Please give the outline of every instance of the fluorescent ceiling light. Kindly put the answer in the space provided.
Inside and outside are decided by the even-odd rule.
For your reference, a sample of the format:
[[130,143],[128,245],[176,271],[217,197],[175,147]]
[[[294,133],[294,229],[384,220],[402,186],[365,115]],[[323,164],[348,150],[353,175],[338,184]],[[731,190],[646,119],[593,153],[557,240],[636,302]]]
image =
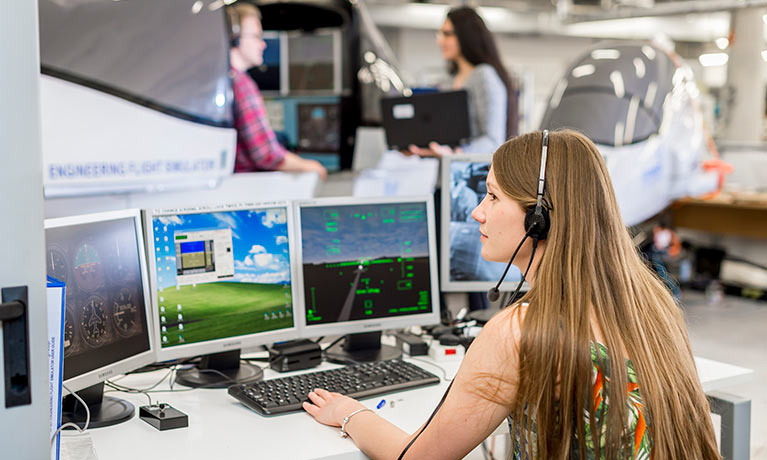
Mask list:
[[643,45],[641,49],[643,53],[650,60],[654,60],[656,55],[655,49],[652,47],[648,45]]
[[610,73],[610,79],[613,84],[616,97],[623,98],[625,93],[624,83],[621,72],[616,70]]
[[612,60],[620,58],[620,52],[615,49],[598,49],[591,52],[591,57],[596,60],[607,59],[612,59]]
[[642,59],[638,57],[634,58],[633,62],[635,69],[636,74],[639,79],[640,77],[640,79],[644,77],[646,73],[646,68],[644,63]]
[[728,61],[729,57],[727,53],[707,53],[699,55],[699,61],[702,66],[707,67],[718,66],[725,65]]
[[595,71],[595,66],[591,64],[585,64],[574,68],[571,73],[573,78],[579,78],[585,76],[592,75]]

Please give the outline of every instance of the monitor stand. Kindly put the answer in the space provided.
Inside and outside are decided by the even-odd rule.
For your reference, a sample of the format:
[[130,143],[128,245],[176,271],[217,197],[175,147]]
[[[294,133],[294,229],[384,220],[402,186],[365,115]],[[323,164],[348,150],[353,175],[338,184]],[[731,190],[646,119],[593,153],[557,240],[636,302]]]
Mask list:
[[327,361],[345,364],[360,362],[369,362],[387,360],[401,358],[402,354],[401,350],[381,343],[381,331],[364,333],[350,334],[344,336],[343,345],[339,343],[325,350],[325,357]]
[[235,384],[244,384],[256,382],[263,379],[263,371],[260,367],[240,360],[240,349],[201,356],[200,362],[194,367],[177,371],[175,383],[194,388],[226,388]]
[[[115,397],[104,396],[104,381],[76,392],[88,406],[90,413],[90,419],[89,428],[100,428],[115,425],[129,420],[133,417],[135,410],[134,406],[129,402]],[[62,424],[69,422],[74,423],[84,429],[87,415],[84,406],[71,394],[64,397],[62,401]]]

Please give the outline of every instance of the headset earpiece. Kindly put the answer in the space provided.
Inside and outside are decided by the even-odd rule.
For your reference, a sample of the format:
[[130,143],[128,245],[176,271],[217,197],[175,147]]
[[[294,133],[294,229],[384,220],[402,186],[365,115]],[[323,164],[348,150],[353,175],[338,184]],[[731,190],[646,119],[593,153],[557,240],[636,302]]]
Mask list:
[[550,225],[550,218],[548,210],[543,206],[529,209],[526,214],[524,224],[526,231],[532,239],[539,241],[544,240],[547,238]]
[[229,6],[225,8],[227,20],[229,28],[229,32],[230,46],[233,48],[239,47],[240,43],[240,19],[238,13],[234,7]]

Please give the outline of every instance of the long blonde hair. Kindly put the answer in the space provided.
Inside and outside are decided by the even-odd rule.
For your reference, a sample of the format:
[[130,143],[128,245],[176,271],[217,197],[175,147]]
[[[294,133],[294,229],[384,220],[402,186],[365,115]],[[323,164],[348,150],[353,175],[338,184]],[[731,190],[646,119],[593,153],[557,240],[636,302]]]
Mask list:
[[[596,458],[634,458],[627,425],[627,370],[622,352],[623,346],[635,366],[655,459],[719,459],[707,400],[698,377],[681,310],[665,286],[641,259],[623,223],[605,162],[592,142],[582,134],[568,130],[550,132],[545,184],[551,201],[551,226],[543,255],[535,274],[535,284],[521,301],[530,303],[523,322],[519,354],[519,376],[517,394],[510,403],[514,429],[525,440],[531,440],[535,430],[537,446],[526,442],[529,458],[565,459],[574,448],[585,459],[585,414],[589,414],[590,429],[598,441],[604,428],[607,437],[604,449]],[[501,146],[493,155],[494,174],[501,190],[525,208],[534,207],[541,154],[542,133],[536,132],[513,138]],[[600,326],[609,357],[604,367],[609,380],[607,412],[596,425],[596,408],[591,407],[592,375],[590,341],[595,341],[590,324],[593,319]],[[572,445],[575,434],[579,445]]]

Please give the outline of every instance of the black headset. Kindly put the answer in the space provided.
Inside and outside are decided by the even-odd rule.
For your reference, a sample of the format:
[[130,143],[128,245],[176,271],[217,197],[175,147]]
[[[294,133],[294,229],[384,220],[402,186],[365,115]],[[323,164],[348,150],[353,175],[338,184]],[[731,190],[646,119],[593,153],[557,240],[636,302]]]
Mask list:
[[225,7],[229,30],[229,34],[230,46],[233,48],[239,47],[240,43],[241,26],[240,19],[239,15],[234,7],[230,6]]
[[542,143],[540,167],[536,204],[534,208],[527,211],[524,224],[530,237],[539,240],[546,240],[550,226],[550,218],[548,206],[544,201],[545,185],[545,174],[547,162],[548,139],[549,135],[548,130],[543,130],[542,137]]
[[[546,240],[550,227],[550,217],[549,212],[552,208],[550,204],[545,201],[544,196],[546,192],[545,181],[545,173],[547,160],[548,138],[549,134],[548,130],[543,130],[540,172],[537,187],[536,207],[529,209],[526,213],[524,226],[526,230],[525,235],[515,250],[501,278],[496,286],[488,291],[487,296],[490,301],[496,301],[499,297],[499,288],[509,269],[517,253],[527,238],[532,238],[533,242],[532,252],[527,268],[514,293],[512,300],[516,297],[526,277],[532,263],[538,241]],[[402,460],[409,449],[431,422],[446,399],[453,382],[451,382],[437,406],[423,427],[405,447],[397,459]]]
[[524,225],[526,232],[513,254],[496,286],[488,290],[487,297],[492,302],[497,301],[500,295],[499,288],[505,277],[517,253],[525,241],[529,236],[533,241],[533,247],[531,257],[526,270],[511,299],[515,299],[526,277],[532,262],[536,247],[538,242],[546,239],[550,228],[550,216],[549,211],[551,207],[545,200],[546,186],[545,174],[547,161],[548,140],[549,134],[548,130],[543,130],[542,139],[540,170],[537,189],[536,205],[527,211],[525,217]]

